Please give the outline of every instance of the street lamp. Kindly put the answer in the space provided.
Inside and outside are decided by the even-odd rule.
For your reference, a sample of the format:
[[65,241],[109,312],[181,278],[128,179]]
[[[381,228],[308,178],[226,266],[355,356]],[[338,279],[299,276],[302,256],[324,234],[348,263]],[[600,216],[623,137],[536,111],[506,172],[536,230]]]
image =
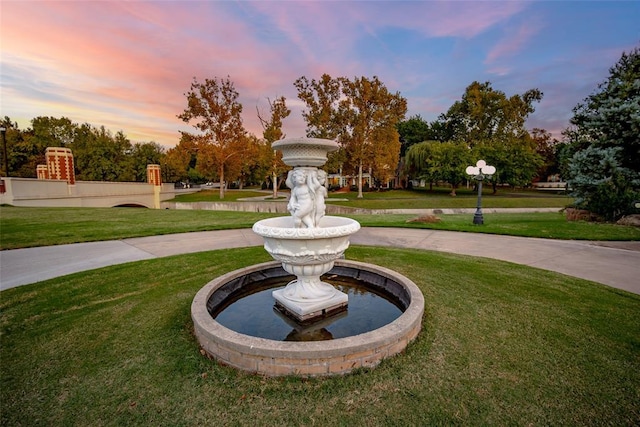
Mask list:
[[2,139],[3,145],[4,162],[5,170],[5,176],[7,177],[9,176],[8,167],[8,157],[6,139],[6,128],[4,127],[0,127],[0,131]]
[[485,177],[490,178],[496,171],[494,166],[487,165],[484,160],[478,160],[475,166],[468,166],[466,169],[466,174],[472,176],[478,183],[478,194],[476,211],[473,219],[473,223],[479,225],[483,225],[483,217],[481,205],[482,201],[482,184]]

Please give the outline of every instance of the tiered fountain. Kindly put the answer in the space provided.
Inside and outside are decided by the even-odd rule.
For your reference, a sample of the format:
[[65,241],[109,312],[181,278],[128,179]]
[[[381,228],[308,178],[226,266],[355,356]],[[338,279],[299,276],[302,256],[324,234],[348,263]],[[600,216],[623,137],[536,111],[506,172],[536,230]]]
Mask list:
[[[402,351],[420,330],[424,304],[422,294],[412,281],[395,272],[374,265],[342,260],[349,245],[349,237],[360,229],[359,223],[352,219],[325,215],[326,174],[318,168],[326,162],[328,153],[339,148],[335,141],[312,138],[292,138],[278,141],[272,146],[283,153],[283,161],[294,168],[289,174],[286,183],[291,190],[288,208],[291,215],[258,221],[253,227],[253,231],[263,237],[265,250],[277,261],[245,268],[215,279],[199,291],[192,304],[192,315],[196,335],[204,351],[217,360],[240,369],[271,375],[328,375],[345,373],[360,367],[374,367],[384,358]],[[274,307],[299,334],[317,331],[348,310],[349,296],[321,278],[328,273],[335,278],[347,278],[397,301],[403,313],[387,325],[364,333],[328,341],[298,342],[278,341],[242,334],[221,325],[213,318],[239,294],[246,294],[254,287],[265,287],[264,283],[277,281],[293,275],[295,279],[273,291]]]

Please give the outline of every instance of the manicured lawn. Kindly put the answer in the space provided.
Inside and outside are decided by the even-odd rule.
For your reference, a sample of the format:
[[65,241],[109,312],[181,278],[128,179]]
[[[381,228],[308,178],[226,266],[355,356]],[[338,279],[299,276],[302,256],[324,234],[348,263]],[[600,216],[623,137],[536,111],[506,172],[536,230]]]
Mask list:
[[222,211],[186,210],[160,210],[129,208],[23,208],[0,206],[0,249],[7,249],[117,239],[175,233],[240,228],[249,228],[257,221],[274,215],[271,214]]
[[364,369],[347,376],[326,379],[268,378],[241,373],[203,357],[193,334],[189,308],[194,294],[212,278],[241,267],[270,259],[262,248],[237,249],[177,256],[115,266],[3,291],[0,300],[1,363],[0,368],[1,425],[166,426],[214,425],[546,425],[638,425],[640,411],[640,296],[575,278],[498,261],[423,251],[361,247],[348,249],[346,257],[389,267],[411,278],[423,292],[426,304],[422,332],[403,354],[387,360],[374,370]]
[[574,240],[609,240],[632,241],[640,240],[640,228],[613,224],[578,221],[567,221],[563,213],[484,213],[484,225],[473,225],[473,214],[435,215],[441,220],[435,223],[413,222],[406,222],[420,217],[415,215],[347,215],[357,220],[364,226],[416,228],[424,228],[442,230],[508,235],[526,237],[531,237]]
[[[411,191],[407,190],[398,190],[375,192],[366,192],[361,200],[357,198],[357,192],[338,193],[334,192],[329,192],[330,204],[369,209],[393,209],[397,208],[410,209],[459,208],[475,208],[478,194],[471,189],[462,188],[457,191],[457,197],[449,196],[450,189],[435,188],[432,192],[424,189]],[[572,198],[562,195],[531,190],[523,190],[517,191],[502,189],[496,195],[492,195],[490,188],[483,192],[483,206],[489,208],[514,208],[565,207],[573,202]],[[177,196],[173,201],[184,202],[220,201],[218,191],[207,190],[196,193]],[[226,193],[224,201],[236,201],[241,198],[260,196],[270,196],[271,192],[264,192],[231,190]],[[278,193],[283,196],[288,193],[288,188]],[[342,202],[338,199],[348,199]]]
[[[157,210],[126,208],[21,208],[0,206],[0,249],[7,249],[128,238],[164,234],[237,228],[250,228],[257,220],[269,217],[274,214],[220,211],[176,210]],[[567,222],[561,213],[532,213],[528,214],[484,214],[485,224],[479,227],[472,224],[473,215],[439,215],[441,221],[437,223],[407,223],[416,215],[349,215],[361,222],[362,226],[411,227],[471,232],[479,232],[545,238],[600,240],[640,240],[640,228],[585,222]]]
[[[266,192],[255,190],[226,190],[224,199],[220,199],[218,189],[206,189],[198,192],[186,194],[178,195],[171,201],[182,202],[221,201],[232,202],[240,199],[258,197],[267,197],[272,196],[272,192]],[[283,195],[283,200],[285,199]]]
[[[424,189],[411,191],[405,190],[398,190],[364,193],[363,199],[357,199],[357,192],[339,193],[330,193],[330,197],[337,198],[347,198],[349,201],[332,201],[331,204],[371,209],[426,209],[449,208],[475,208],[477,201],[477,193],[470,189],[462,188],[457,190],[457,196],[453,197],[449,195],[450,189],[435,188],[432,192]],[[565,207],[573,202],[572,198],[562,195],[543,193],[538,191],[528,190],[515,191],[502,189],[494,196],[490,189],[484,188],[481,206],[489,208],[516,208]]]

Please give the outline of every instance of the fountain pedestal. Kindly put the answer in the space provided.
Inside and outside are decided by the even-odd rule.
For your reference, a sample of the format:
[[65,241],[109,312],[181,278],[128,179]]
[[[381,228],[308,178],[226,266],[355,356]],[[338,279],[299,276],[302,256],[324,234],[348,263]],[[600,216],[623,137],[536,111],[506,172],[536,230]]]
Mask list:
[[334,261],[343,257],[344,251],[349,247],[349,236],[359,230],[360,226],[358,222],[349,218],[326,216],[321,219],[321,227],[307,228],[294,228],[292,217],[278,217],[258,221],[253,227],[254,232],[263,237],[265,250],[276,260],[280,261],[285,271],[296,276],[285,288],[272,292],[277,305],[289,315],[300,322],[306,322],[312,319],[324,317],[346,307],[348,303],[348,296],[328,283],[322,282],[320,277],[334,267]]
[[[323,261],[317,258],[324,258],[338,256],[338,253],[326,254],[324,256],[312,255],[315,259],[313,264],[291,258],[282,262],[283,269],[298,278],[289,283],[284,289],[276,290],[272,294],[276,302],[276,306],[300,322],[304,322],[321,317],[325,317],[345,308],[348,303],[348,295],[338,290],[333,286],[320,280],[320,276],[333,268],[333,260]],[[304,246],[308,248],[308,242],[303,242]]]
[[294,317],[301,324],[330,316],[345,309],[348,304],[348,295],[338,290],[330,298],[322,301],[292,301],[284,295],[285,289],[273,291],[272,295],[276,301],[276,307],[287,315]]

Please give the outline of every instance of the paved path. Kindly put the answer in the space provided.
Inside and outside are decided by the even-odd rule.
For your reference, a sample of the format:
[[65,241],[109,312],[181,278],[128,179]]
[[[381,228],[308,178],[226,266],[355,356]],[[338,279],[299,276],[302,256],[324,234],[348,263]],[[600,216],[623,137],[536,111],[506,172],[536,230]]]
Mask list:
[[[640,242],[605,242],[567,241],[430,230],[387,228],[363,228],[351,238],[352,244],[409,248],[447,252],[492,258],[558,272],[640,294]],[[81,271],[127,262],[201,251],[262,245],[262,239],[249,229],[186,233],[109,241],[0,251],[0,290],[11,288]]]

